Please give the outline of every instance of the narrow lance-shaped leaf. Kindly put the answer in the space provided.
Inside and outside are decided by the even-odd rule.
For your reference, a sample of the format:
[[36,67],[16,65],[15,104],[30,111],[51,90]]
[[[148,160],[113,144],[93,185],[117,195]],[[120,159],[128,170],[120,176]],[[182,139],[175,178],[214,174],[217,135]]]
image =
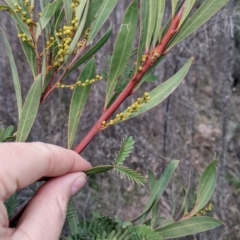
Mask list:
[[85,171],[85,173],[87,176],[91,176],[97,174],[106,172],[111,170],[115,167],[112,165],[103,165],[101,166],[93,167]]
[[180,29],[180,30],[174,39],[173,39],[168,47],[168,51],[169,50],[174,46],[190,35],[203,25],[206,22],[222,8],[228,1],[229,0],[206,0],[195,13],[194,15],[185,22],[184,23]]
[[178,0],[171,0],[172,14],[173,17],[175,13],[175,12],[178,2]]
[[85,32],[86,28],[88,28],[93,21],[103,1],[104,0],[92,0],[90,1],[90,5],[89,7],[86,21],[84,29]]
[[72,10],[71,3],[72,5],[72,0],[63,0],[65,14],[66,22],[67,20],[67,25],[69,26],[71,25],[72,15]]
[[5,35],[2,29],[3,28],[0,28],[0,32],[1,32],[3,37],[3,41],[5,45],[6,52],[8,56],[11,69],[12,73],[13,83],[14,86],[17,103],[18,111],[18,118],[20,119],[21,114],[22,110],[22,101],[21,88],[19,79],[18,74],[17,68],[15,63],[14,58],[12,53],[11,48]]
[[147,30],[148,22],[148,18],[149,10],[148,12],[149,5],[147,1],[145,0],[141,0],[140,3],[140,15],[141,13],[140,22],[140,33],[138,49],[138,64],[140,63],[141,57],[142,55],[146,53],[145,50],[146,52],[145,45],[146,47]]
[[159,32],[161,28],[162,20],[164,15],[165,5],[165,0],[160,0],[162,1],[158,1],[157,15],[155,28],[153,36],[153,45],[155,48],[155,44],[156,44],[159,37]]
[[130,119],[139,115],[151,109],[156,106],[168,97],[179,85],[185,77],[192,63],[193,59],[194,58],[190,58],[186,64],[182,67],[183,68],[168,80],[160,85],[154,89],[149,93],[150,99],[147,103],[143,103],[141,107],[135,112],[134,112],[129,115],[127,110],[124,111],[125,119],[126,120]]
[[146,50],[148,51],[151,45],[151,41],[156,30],[155,28],[157,16],[158,6],[158,0],[150,0],[152,1],[148,1],[148,6],[149,4],[148,11],[149,11],[148,16],[147,32],[146,45]]
[[179,26],[181,26],[188,16],[194,5],[196,1],[197,0],[186,0],[185,3],[185,5],[182,17],[180,21]]
[[34,78],[37,76],[37,66],[36,53],[32,46],[29,43],[21,41],[22,46],[26,57],[33,74]]
[[151,194],[146,206],[144,209],[143,213],[141,214],[133,220],[134,222],[141,218],[143,218],[142,219],[144,223],[145,218],[152,209],[158,202],[166,188],[171,178],[171,177],[179,163],[179,161],[177,160],[172,160],[164,171],[160,179],[157,181],[156,182],[151,192]]
[[73,39],[70,45],[69,50],[69,54],[71,54],[76,46],[78,42],[80,37],[82,34],[86,19],[88,11],[89,3],[90,2],[86,0],[82,0],[79,6],[78,7],[78,12],[77,17],[78,15],[79,23],[80,23]]
[[46,78],[47,67],[46,66],[47,55],[46,50],[43,50],[42,63],[41,70],[42,78],[41,83],[42,81],[42,88],[43,90],[45,83],[46,85],[46,81],[44,80],[48,80]]
[[217,161],[213,161],[206,169],[201,177],[198,189],[197,196],[196,208],[194,208],[194,209],[191,213],[192,216],[196,214],[198,212],[203,208],[205,207],[205,206],[209,201],[213,194],[215,187],[217,179],[217,168],[216,170]]
[[4,139],[6,139],[12,136],[13,135],[14,127],[15,126],[12,125],[8,126],[8,127],[5,132],[4,135]]
[[38,111],[41,95],[42,84],[41,83],[41,74],[37,76],[37,77],[34,81],[28,93],[25,101],[23,107],[22,112],[18,126],[17,130],[17,134],[16,141],[18,142],[22,142],[26,141],[27,138],[32,127]]
[[53,25],[55,31],[59,29],[62,22],[64,18],[65,14],[64,9],[61,9],[60,14],[59,12],[58,18],[56,15],[55,21],[55,25]]
[[91,49],[87,52],[78,60],[76,62],[69,70],[66,75],[67,76],[73,71],[77,68],[82,64],[87,61],[103,46],[107,41],[111,35],[112,31],[112,26],[110,26],[106,33],[103,36]]
[[[76,17],[80,20],[84,14],[85,11],[87,16],[88,12],[90,1],[88,0],[81,0],[80,3],[76,9]],[[86,20],[87,19],[84,19],[84,25]],[[84,7],[87,5],[87,8]]]
[[[168,184],[171,178],[179,163],[179,161],[177,160],[172,160],[168,165],[167,167],[160,178],[155,184],[155,185],[152,190],[149,201],[148,202],[146,207],[144,209],[148,211],[144,214],[146,216],[150,209],[156,205],[160,199]],[[150,208],[149,210],[147,209]]]
[[195,217],[179,221],[161,228],[154,230],[157,231],[163,238],[164,239],[170,239],[175,238],[182,237],[210,230],[222,225],[223,224],[219,221],[210,217],[203,216],[205,217]]
[[10,6],[13,11],[15,8],[14,4],[16,3],[16,0],[6,0],[3,2],[5,2]]
[[13,12],[11,8],[7,6],[3,5],[0,5],[0,12],[3,11],[7,11],[11,13],[12,15]]
[[49,4],[50,4],[51,0],[43,0],[38,2],[40,2],[40,6],[42,12],[44,8]]
[[[80,119],[83,110],[86,103],[91,86],[90,84],[84,87],[80,86],[76,86],[74,90],[70,106],[69,116],[68,123],[68,146],[69,150],[72,147],[77,129]],[[95,76],[95,60],[91,59],[86,65],[83,69],[79,77],[78,81],[85,82],[86,80],[90,80],[94,78]]]
[[41,32],[47,25],[56,11],[62,6],[63,2],[62,1],[64,0],[55,0],[55,1],[49,4],[43,9],[42,14],[40,18],[38,24],[37,22],[36,35],[37,40]]
[[137,5],[136,1],[133,1],[128,8],[126,12],[120,28],[119,34],[118,34],[112,57],[108,76],[107,89],[106,94],[105,107],[107,106],[114,92],[114,90],[117,84],[118,78],[121,75],[125,68],[128,62],[128,60],[131,54],[131,51],[135,36],[137,26],[138,16],[138,12]]
[[156,181],[156,179],[153,173],[149,168],[148,170],[148,179],[150,190],[151,191],[152,191],[155,185]]
[[[153,229],[154,227],[157,219],[159,207],[157,203],[156,205],[152,207],[151,212],[152,218],[150,220],[151,223],[150,224]],[[149,168],[148,171],[148,179],[149,183],[150,191],[153,191],[153,187],[154,188],[156,183],[156,179],[153,173]]]
[[99,9],[97,13],[94,21],[91,28],[91,32],[89,36],[88,43],[90,43],[91,42],[102,27],[103,25],[106,21],[116,5],[118,1],[119,0],[104,0]]

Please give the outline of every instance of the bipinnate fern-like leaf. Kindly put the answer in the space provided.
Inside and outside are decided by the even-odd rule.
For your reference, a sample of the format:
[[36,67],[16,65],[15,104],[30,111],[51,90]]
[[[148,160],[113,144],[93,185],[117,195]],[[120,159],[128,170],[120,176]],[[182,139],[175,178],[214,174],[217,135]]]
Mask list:
[[117,227],[117,222],[116,222],[111,219],[100,215],[96,213],[94,213],[90,221],[87,220],[87,221],[80,222],[79,227],[79,232],[71,237],[70,239],[78,240],[93,239],[103,239],[98,237],[103,235],[105,235],[105,239],[107,239],[106,236],[110,235]]
[[19,206],[20,200],[17,194],[16,193],[12,195],[5,203],[6,208],[8,213],[9,218],[11,218],[15,212],[18,206]]
[[132,137],[132,136],[125,138],[121,143],[119,151],[115,159],[114,164],[117,166],[123,164],[123,163],[128,156],[129,156],[132,151],[134,145],[134,141]]
[[75,209],[73,201],[71,200],[68,205],[66,217],[70,230],[71,234],[72,235],[76,234],[78,231],[79,220],[76,209]]
[[125,166],[115,166],[114,168],[116,171],[118,173],[129,180],[138,184],[139,185],[144,185],[146,181],[144,177],[139,173]]
[[99,214],[93,214],[91,221],[84,221],[79,224],[79,232],[76,234],[68,238],[68,240],[143,240],[141,239],[150,240],[160,240],[162,239],[158,232],[154,232],[154,230],[148,226],[144,225],[132,226],[130,223],[127,227],[123,227],[118,221],[115,221],[107,217],[100,216]]

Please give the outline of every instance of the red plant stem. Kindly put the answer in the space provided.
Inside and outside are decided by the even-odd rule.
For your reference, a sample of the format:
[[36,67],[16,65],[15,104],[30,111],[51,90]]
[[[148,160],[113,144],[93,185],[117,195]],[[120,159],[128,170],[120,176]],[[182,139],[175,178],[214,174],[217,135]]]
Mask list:
[[184,8],[184,6],[183,6],[175,18],[173,15],[172,20],[170,26],[162,40],[157,47],[147,54],[147,60],[144,65],[143,65],[141,70],[136,73],[125,88],[114,102],[109,108],[105,110],[98,120],[92,128],[84,138],[77,146],[74,150],[78,153],[81,153],[93,138],[102,130],[101,126],[103,121],[107,121],[124,101],[126,98],[132,94],[133,90],[136,85],[142,78],[151,66],[164,54],[165,54],[165,50],[168,44],[172,38],[176,33],[178,30],[178,26],[181,19]]

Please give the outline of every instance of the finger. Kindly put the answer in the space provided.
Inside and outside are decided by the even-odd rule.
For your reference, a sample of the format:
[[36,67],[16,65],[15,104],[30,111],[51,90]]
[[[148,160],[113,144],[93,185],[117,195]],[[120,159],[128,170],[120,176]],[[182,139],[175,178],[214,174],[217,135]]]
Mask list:
[[68,202],[73,195],[83,187],[86,182],[86,175],[83,173],[69,173],[64,176],[53,179],[44,184],[37,192],[36,194],[29,204],[20,220],[16,229],[15,229],[11,239],[14,240],[24,239],[45,240],[58,240],[65,220],[67,207]]
[[52,177],[59,176],[63,175],[70,172],[80,172],[87,170],[92,166],[89,163],[76,153],[72,151],[53,145],[41,143],[4,143],[0,145],[0,162],[1,166],[0,171],[0,200],[4,200],[10,196],[18,189],[26,187],[37,180],[44,176]]

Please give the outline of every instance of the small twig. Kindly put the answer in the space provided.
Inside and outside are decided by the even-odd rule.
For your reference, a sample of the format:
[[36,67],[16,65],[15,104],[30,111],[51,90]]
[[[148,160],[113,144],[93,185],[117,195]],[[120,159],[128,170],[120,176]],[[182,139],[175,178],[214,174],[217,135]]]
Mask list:
[[38,51],[38,42],[35,36],[35,31],[33,29],[29,28],[30,33],[32,38],[34,47],[33,46],[36,55],[37,65],[37,70],[38,76],[41,72],[41,57]]
[[87,41],[85,38],[83,41],[83,45],[82,46],[77,52],[77,53],[71,62],[68,67],[69,70],[80,57],[84,51],[87,47]]
[[63,72],[59,78],[53,86],[52,85],[53,79],[46,89],[42,95],[41,99],[40,104],[44,102],[46,99],[53,91],[57,86],[58,84],[62,82],[67,72],[74,64],[80,57],[84,51],[87,47],[86,43],[88,42],[84,41],[83,45],[78,51],[76,55],[68,66],[67,65]]

